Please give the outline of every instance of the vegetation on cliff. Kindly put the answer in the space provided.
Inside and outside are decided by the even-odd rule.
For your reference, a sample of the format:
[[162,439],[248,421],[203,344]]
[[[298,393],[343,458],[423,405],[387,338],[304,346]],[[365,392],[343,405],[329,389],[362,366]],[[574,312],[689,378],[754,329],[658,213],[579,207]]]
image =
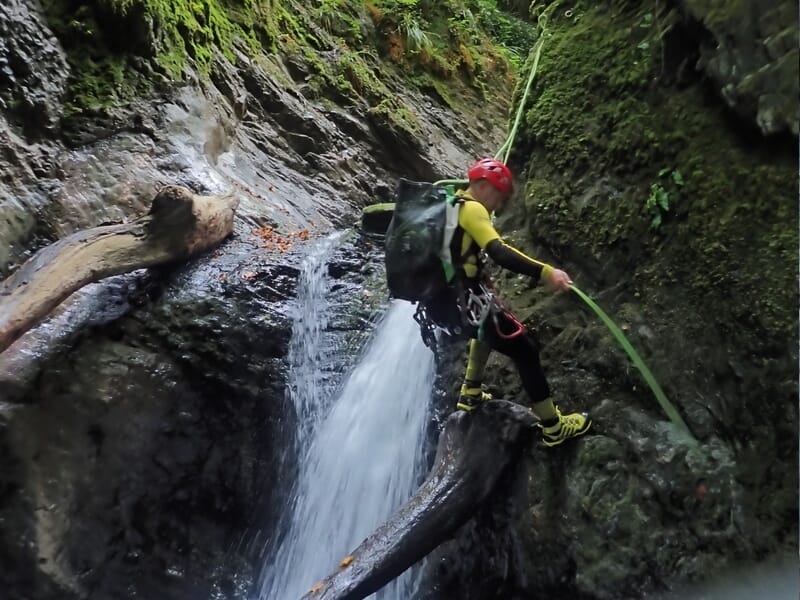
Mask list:
[[319,0],[311,4],[288,0],[198,0],[190,2],[167,0],[91,0],[87,2],[44,0],[48,21],[64,45],[72,71],[67,96],[67,117],[96,114],[150,92],[155,85],[179,81],[191,70],[204,79],[211,71],[218,56],[235,62],[267,54],[277,54],[306,63],[311,72],[308,93],[346,103],[366,102],[371,113],[407,137],[419,133],[415,118],[383,81],[394,66],[403,80],[454,105],[453,87],[477,88],[486,100],[504,102],[516,68],[533,42],[533,27],[516,16],[499,9],[495,0]]

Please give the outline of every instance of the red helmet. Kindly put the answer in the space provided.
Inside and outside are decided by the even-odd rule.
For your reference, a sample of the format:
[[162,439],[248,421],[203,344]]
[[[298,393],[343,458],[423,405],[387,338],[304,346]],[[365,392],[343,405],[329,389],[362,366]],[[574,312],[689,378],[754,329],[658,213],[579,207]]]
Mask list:
[[498,190],[505,193],[510,193],[512,189],[513,178],[510,169],[502,162],[492,158],[484,158],[473,164],[469,169],[467,174],[470,181],[482,179],[486,179]]

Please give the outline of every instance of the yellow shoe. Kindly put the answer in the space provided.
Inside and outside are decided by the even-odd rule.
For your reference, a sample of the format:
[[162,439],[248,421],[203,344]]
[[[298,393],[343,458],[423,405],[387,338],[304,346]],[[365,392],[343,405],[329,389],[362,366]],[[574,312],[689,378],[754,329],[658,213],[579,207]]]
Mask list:
[[461,386],[460,397],[456,405],[457,409],[469,412],[475,408],[481,403],[492,399],[492,395],[485,391],[482,385],[475,387],[469,387],[465,384]]
[[545,426],[540,423],[543,434],[543,441],[545,446],[552,447],[560,444],[568,439],[582,435],[588,431],[591,426],[592,422],[587,413],[573,413],[565,415],[561,414],[560,410],[556,408],[558,420],[556,423],[550,426]]

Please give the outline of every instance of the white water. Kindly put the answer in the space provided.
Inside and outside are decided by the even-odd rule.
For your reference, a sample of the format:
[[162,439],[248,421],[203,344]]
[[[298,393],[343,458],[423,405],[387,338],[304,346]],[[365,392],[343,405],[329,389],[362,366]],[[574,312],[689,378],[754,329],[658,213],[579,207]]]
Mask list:
[[[291,393],[303,421],[300,434],[300,473],[289,514],[284,518],[289,522],[287,534],[273,552],[263,570],[259,600],[297,600],[317,582],[337,569],[339,563],[413,494],[421,478],[423,441],[434,372],[432,353],[422,344],[410,304],[393,302],[377,325],[364,353],[338,393],[326,398],[320,367],[324,361],[336,358],[324,342],[324,319],[325,269],[319,263],[328,252],[319,253],[308,262],[300,296],[300,313],[292,355]],[[407,573],[373,596],[382,600],[408,600],[414,588],[413,574]]]
[[335,348],[326,335],[330,308],[327,296],[331,281],[327,274],[327,260],[338,243],[342,235],[335,234],[316,243],[302,263],[288,359],[290,367],[288,392],[297,412],[299,427],[297,439],[300,448],[306,447],[308,439],[326,413],[331,399],[331,390],[325,375],[333,370],[336,355]]

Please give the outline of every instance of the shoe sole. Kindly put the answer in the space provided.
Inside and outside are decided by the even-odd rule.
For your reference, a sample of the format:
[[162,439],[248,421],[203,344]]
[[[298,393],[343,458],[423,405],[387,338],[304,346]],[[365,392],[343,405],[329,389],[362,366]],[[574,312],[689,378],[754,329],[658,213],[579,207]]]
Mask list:
[[587,422],[584,428],[565,438],[553,441],[549,441],[543,438],[543,442],[546,447],[554,447],[559,445],[563,443],[568,440],[584,435],[591,428],[592,422],[591,420],[587,420]]

